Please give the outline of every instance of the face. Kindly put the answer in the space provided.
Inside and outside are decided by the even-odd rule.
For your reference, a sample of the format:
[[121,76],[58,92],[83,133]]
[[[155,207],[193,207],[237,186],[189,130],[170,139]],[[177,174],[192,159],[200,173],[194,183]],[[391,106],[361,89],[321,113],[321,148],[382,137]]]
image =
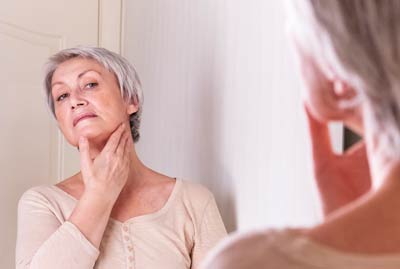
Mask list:
[[93,60],[78,58],[74,58],[59,65],[55,71],[52,78],[52,87],[51,92],[54,103],[56,118],[60,129],[69,143],[74,146],[78,145],[79,137],[84,136],[88,138],[93,144],[104,144],[113,131],[123,122],[128,123],[130,115],[138,110],[137,104],[129,103],[122,98],[117,80],[114,74]]
[[305,88],[303,94],[304,101],[312,115],[321,122],[338,121],[343,121],[349,127],[361,135],[362,131],[361,105],[348,107],[348,103],[357,98],[357,92],[343,80],[339,78],[324,59],[317,61],[313,55],[304,49],[296,42],[294,42],[298,61]]
[[339,107],[338,98],[335,91],[335,83],[333,79],[328,77],[326,73],[322,71],[319,64],[314,60],[312,56],[306,55],[303,51],[299,56],[301,72],[305,88],[303,94],[304,100],[315,117],[322,121],[337,120],[342,120],[342,112]]

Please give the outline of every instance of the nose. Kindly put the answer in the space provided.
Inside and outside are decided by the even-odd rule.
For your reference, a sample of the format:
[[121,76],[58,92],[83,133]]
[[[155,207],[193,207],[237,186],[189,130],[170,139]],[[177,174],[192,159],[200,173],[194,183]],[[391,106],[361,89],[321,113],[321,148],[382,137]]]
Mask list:
[[81,106],[86,106],[88,104],[87,100],[86,100],[78,93],[71,93],[69,100],[70,100],[71,107],[72,111]]

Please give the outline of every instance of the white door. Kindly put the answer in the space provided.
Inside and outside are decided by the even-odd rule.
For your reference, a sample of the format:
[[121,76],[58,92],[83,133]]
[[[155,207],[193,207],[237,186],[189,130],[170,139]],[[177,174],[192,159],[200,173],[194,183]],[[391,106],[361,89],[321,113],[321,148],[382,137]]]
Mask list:
[[16,225],[17,201],[23,192],[32,186],[57,182],[61,178],[76,170],[78,161],[75,157],[75,150],[65,146],[63,141],[58,133],[57,126],[46,106],[42,87],[43,73],[43,65],[48,56],[63,48],[79,45],[98,45],[98,28],[99,0],[80,1],[76,0],[0,0],[0,84],[1,88],[0,107],[0,167],[1,171],[0,206],[0,230],[2,234],[0,242],[0,268],[15,268],[14,257]]

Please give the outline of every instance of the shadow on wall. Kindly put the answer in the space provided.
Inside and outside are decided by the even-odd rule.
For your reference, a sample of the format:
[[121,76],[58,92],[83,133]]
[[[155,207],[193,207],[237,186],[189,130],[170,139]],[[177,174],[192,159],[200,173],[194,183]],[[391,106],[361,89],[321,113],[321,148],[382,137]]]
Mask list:
[[[224,101],[223,90],[224,63],[223,54],[219,50],[221,44],[217,44],[219,39],[217,35],[221,31],[214,30],[212,35],[208,35],[208,40],[203,40],[206,47],[202,53],[198,68],[196,73],[192,80],[194,91],[193,101],[195,123],[191,125],[195,127],[193,142],[199,142],[195,147],[199,152],[186,152],[189,154],[194,154],[194,160],[196,160],[196,176],[200,176],[203,184],[212,190],[216,200],[227,231],[230,232],[237,230],[237,223],[234,179],[229,170],[224,165],[224,157],[221,151],[221,146],[225,137],[222,130],[224,115]],[[209,24],[213,21],[209,18]]]
[[197,166],[198,172],[196,173],[202,179],[202,183],[213,191],[215,197],[227,230],[229,232],[235,231],[237,228],[236,209],[234,184],[233,177],[224,166],[223,161],[223,157],[219,151],[220,147],[221,130],[219,128],[222,119],[219,111],[220,104],[214,93],[218,92],[218,88],[215,84],[211,72],[208,66],[203,74],[207,79],[200,84],[204,88],[200,91],[198,104],[207,104],[207,109],[203,106],[199,106],[196,115],[200,115],[196,125],[199,134],[201,134],[200,140],[201,142],[197,147],[199,151],[196,158],[198,158]]

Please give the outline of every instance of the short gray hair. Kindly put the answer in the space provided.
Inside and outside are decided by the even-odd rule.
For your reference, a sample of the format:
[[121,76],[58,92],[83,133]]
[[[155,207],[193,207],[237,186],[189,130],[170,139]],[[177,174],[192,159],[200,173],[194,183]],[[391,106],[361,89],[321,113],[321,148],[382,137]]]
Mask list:
[[51,91],[51,85],[53,74],[60,64],[68,60],[79,57],[81,58],[94,60],[114,74],[118,82],[122,97],[126,100],[136,99],[138,103],[138,111],[134,113],[130,116],[130,125],[134,143],[138,141],[140,136],[139,131],[142,111],[143,99],[143,93],[140,80],[135,69],[126,59],[119,55],[104,48],[92,47],[86,47],[82,46],[63,50],[50,57],[45,67],[45,76],[44,83],[47,102],[50,109],[55,118],[55,111],[53,97]]
[[296,0],[287,6],[294,16],[297,23],[294,27],[294,32],[306,48],[311,48],[314,58],[325,58],[342,79],[346,80],[356,89],[367,107],[365,118],[365,123],[370,126],[374,137],[379,138],[377,146],[385,155],[396,158],[400,158],[400,1],[396,0]]

